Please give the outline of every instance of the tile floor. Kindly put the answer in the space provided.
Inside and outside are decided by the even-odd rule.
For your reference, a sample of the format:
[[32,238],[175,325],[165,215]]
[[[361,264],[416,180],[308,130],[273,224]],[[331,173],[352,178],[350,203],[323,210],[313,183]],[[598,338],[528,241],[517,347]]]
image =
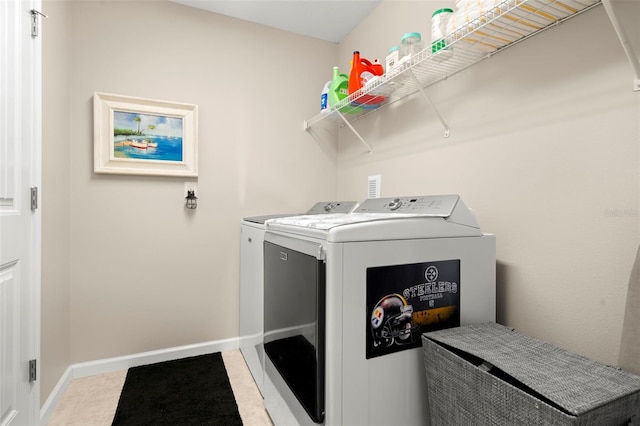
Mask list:
[[[126,375],[126,370],[76,379],[71,382],[51,416],[46,426],[110,426],[116,409],[119,397]],[[254,381],[239,350],[222,353],[225,364],[236,399],[241,417],[245,425],[258,426],[271,426],[272,424],[265,410],[262,398]]]

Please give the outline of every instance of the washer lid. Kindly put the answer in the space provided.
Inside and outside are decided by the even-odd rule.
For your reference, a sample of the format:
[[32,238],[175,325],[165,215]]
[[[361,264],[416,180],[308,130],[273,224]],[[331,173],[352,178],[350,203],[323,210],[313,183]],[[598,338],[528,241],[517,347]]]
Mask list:
[[[337,213],[350,213],[358,207],[358,202],[352,201],[322,201],[314,204],[304,215],[313,215]],[[252,223],[263,224],[268,220],[303,215],[300,213],[293,213],[289,214],[276,214],[256,216],[243,218],[243,221]]]
[[260,224],[264,224],[267,220],[287,217],[301,215],[298,213],[294,213],[290,214],[280,214],[264,215],[260,216],[250,217],[243,218],[243,221],[248,222]]

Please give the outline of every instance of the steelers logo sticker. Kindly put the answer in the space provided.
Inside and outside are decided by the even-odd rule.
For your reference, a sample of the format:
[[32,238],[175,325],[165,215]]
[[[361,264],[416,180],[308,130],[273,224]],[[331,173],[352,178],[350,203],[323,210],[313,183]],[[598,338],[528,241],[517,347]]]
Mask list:
[[425,277],[427,280],[427,282],[435,282],[438,277],[438,270],[435,266],[431,265],[425,271]]
[[384,317],[384,309],[381,307],[376,307],[371,316],[371,324],[373,328],[373,329],[377,329],[382,323],[382,321]]

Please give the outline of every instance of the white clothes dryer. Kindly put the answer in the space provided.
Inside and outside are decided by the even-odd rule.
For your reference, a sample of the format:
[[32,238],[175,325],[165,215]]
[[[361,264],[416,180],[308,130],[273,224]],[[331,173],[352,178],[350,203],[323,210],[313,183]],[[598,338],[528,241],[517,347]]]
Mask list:
[[299,216],[268,221],[264,245],[264,340],[265,358],[264,395],[266,407],[275,425],[323,423],[329,425],[429,425],[426,381],[420,337],[423,332],[469,324],[495,321],[495,236],[482,233],[473,213],[457,195],[367,199],[351,215]]
[[[299,214],[278,214],[243,218],[241,222],[240,265],[240,350],[261,394],[263,385],[263,348],[262,344],[263,322],[263,244],[265,229],[265,222],[272,219],[298,215]],[[306,215],[337,214],[350,213],[359,205],[355,201],[340,201],[328,202],[316,202],[307,212]]]

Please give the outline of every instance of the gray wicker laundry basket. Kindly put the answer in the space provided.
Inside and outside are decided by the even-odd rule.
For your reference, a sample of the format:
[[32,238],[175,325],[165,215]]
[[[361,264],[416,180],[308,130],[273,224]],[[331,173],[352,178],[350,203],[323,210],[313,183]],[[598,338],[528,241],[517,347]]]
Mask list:
[[442,330],[423,334],[422,338],[432,426],[447,425],[598,425],[640,425],[640,377],[625,371],[599,363],[494,323],[486,323]]

